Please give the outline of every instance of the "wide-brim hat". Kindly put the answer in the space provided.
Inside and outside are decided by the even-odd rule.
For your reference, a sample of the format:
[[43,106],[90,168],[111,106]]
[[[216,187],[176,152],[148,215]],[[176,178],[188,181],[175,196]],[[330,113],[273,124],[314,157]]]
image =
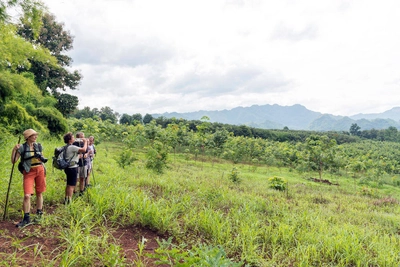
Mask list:
[[31,136],[37,134],[35,135],[39,134],[34,130],[32,129],[28,129],[23,132],[23,133],[25,140],[29,138]]

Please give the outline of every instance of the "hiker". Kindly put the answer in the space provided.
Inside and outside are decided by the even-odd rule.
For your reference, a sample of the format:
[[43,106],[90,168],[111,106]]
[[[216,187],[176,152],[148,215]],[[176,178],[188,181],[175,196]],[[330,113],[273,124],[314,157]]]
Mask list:
[[90,175],[92,171],[92,163],[94,158],[95,152],[96,154],[94,143],[94,137],[92,136],[90,136],[88,142],[88,147],[87,168],[87,174],[85,186],[88,187],[90,187],[91,186],[90,181]]
[[[79,155],[78,168],[79,188],[79,196],[82,196],[84,192],[86,187],[87,167],[87,161],[88,153],[87,148],[84,152],[80,152]],[[82,132],[77,132],[75,141],[73,144],[80,147],[83,147],[83,143],[82,141],[84,138],[84,133]],[[86,141],[87,143],[87,138]]]
[[41,145],[36,142],[39,133],[32,129],[28,129],[23,132],[25,143],[23,144],[16,144],[13,149],[11,156],[11,163],[14,164],[21,158],[21,168],[23,176],[23,191],[24,189],[23,207],[24,217],[15,227],[23,227],[31,223],[30,217],[31,203],[31,197],[34,193],[34,188],[36,192],[36,209],[37,207],[36,217],[39,221],[43,213],[43,194],[46,190],[46,172],[44,164],[48,160],[43,157]]
[[78,173],[78,169],[79,153],[85,153],[87,149],[87,140],[84,138],[80,139],[83,144],[83,147],[77,146],[72,144],[75,142],[75,138],[71,132],[69,132],[64,135],[64,141],[66,145],[67,143],[66,157],[69,161],[71,159],[70,165],[68,168],[64,169],[67,179],[64,204],[68,204],[71,202],[73,193],[74,193],[75,187],[77,183]]

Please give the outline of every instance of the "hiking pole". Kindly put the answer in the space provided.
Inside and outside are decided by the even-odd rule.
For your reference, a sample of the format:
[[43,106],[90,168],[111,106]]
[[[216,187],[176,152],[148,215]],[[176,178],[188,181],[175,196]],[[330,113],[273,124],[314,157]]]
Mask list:
[[92,165],[91,172],[93,180],[93,185],[96,185],[95,181],[94,172],[94,167],[93,162],[92,160]]
[[[17,152],[15,152],[14,156],[13,163],[10,176],[6,198],[5,207],[3,217],[3,221],[5,220],[7,212],[8,212],[8,207],[9,193],[11,185],[12,178],[14,169],[15,163]],[[19,136],[18,143],[19,145],[21,138],[21,136]]]

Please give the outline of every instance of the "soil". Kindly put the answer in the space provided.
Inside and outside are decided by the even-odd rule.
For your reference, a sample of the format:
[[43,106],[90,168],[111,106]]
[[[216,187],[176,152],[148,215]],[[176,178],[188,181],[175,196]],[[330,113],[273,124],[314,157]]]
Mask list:
[[330,185],[334,185],[339,186],[339,184],[337,183],[333,183],[328,180],[324,179],[321,179],[310,177],[310,181],[311,179],[312,181],[326,184]]
[[[0,255],[16,255],[11,257],[18,260],[15,266],[35,266],[34,247],[39,245],[41,254],[41,260],[52,260],[59,252],[62,247],[60,239],[58,238],[59,234],[57,229],[49,229],[47,226],[45,230],[40,224],[35,224],[29,225],[23,228],[18,228],[14,225],[19,222],[7,221],[0,221]],[[144,237],[147,240],[145,244],[144,254],[153,254],[155,249],[159,247],[156,240],[165,238],[150,230],[134,226],[128,227],[110,228],[110,233],[114,236],[116,244],[120,246],[124,254],[127,266],[135,266],[135,261],[137,260],[138,244]],[[148,266],[170,266],[155,264],[155,260],[147,257],[142,257],[141,262]],[[31,245],[31,250],[25,249]],[[97,266],[103,266],[102,264]]]

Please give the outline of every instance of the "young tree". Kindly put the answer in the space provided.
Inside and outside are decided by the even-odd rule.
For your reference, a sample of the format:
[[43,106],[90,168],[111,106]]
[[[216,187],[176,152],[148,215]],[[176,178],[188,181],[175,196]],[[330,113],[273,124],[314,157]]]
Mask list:
[[336,140],[327,138],[327,136],[311,135],[306,139],[305,150],[305,158],[307,165],[310,170],[317,171],[321,180],[322,174],[324,170],[330,167],[333,163],[335,153],[334,149],[337,145]]

